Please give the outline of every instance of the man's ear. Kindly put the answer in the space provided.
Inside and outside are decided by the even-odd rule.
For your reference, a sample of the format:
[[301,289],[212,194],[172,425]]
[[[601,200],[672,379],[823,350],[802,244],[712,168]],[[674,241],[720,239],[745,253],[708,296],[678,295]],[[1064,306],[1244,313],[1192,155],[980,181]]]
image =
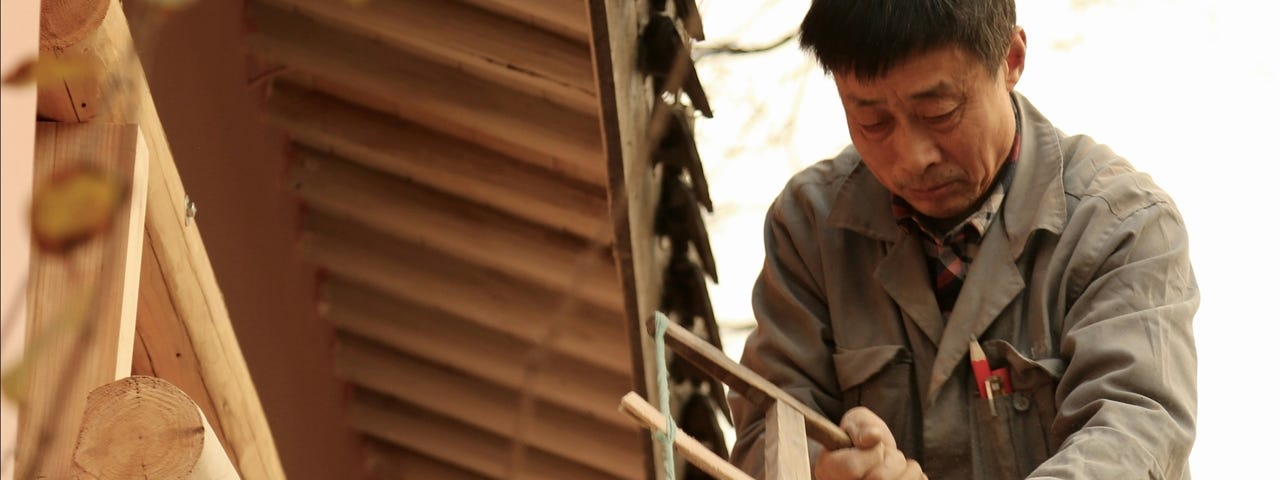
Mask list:
[[1006,58],[1006,89],[1011,92],[1019,80],[1025,66],[1026,55],[1027,47],[1025,30],[1019,26],[1015,26]]

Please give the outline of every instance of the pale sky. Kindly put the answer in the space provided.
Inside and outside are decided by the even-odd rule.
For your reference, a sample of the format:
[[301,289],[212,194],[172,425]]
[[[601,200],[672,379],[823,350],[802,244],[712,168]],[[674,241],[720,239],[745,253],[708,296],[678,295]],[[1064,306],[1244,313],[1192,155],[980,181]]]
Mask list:
[[[1268,146],[1280,132],[1280,29],[1274,24],[1280,10],[1274,3],[1239,0],[1023,0],[1018,7],[1019,23],[1028,31],[1028,66],[1018,87],[1060,130],[1087,134],[1108,145],[1154,179],[1175,198],[1189,228],[1193,263],[1203,295],[1195,326],[1199,351],[1199,417],[1197,442],[1190,461],[1196,478],[1238,478],[1274,469],[1268,461],[1280,443],[1274,439],[1280,423],[1270,365],[1280,347],[1280,315],[1268,297],[1275,288],[1266,280],[1280,273],[1280,260],[1261,246],[1278,235],[1274,193],[1280,189],[1280,155]],[[708,220],[721,281],[711,292],[730,356],[740,357],[741,341],[753,324],[749,292],[761,265],[763,213],[792,173],[839,150],[849,142],[832,82],[791,43],[772,52],[746,56],[717,56],[700,59],[697,67],[717,116],[697,123],[698,141],[717,210]],[[767,44],[795,30],[809,2],[797,0],[705,0],[700,2],[709,44],[732,41],[748,45]]]

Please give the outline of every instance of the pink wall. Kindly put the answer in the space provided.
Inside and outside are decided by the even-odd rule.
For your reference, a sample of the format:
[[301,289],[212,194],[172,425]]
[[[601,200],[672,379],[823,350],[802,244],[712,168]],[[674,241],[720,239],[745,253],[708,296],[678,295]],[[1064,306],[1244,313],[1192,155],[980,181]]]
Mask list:
[[[15,327],[6,327],[5,336],[0,339],[0,362],[6,370],[21,353],[25,328],[25,280],[29,259],[29,232],[26,220],[32,186],[36,96],[34,85],[20,87],[0,86],[0,146],[2,153],[0,160],[0,252],[0,311],[7,315],[13,308]],[[18,64],[34,56],[38,51],[39,1],[0,1],[0,74],[7,74]],[[0,478],[7,480],[13,476],[12,452],[16,435],[17,418],[14,406],[6,400],[0,400],[0,429],[2,433],[0,448],[4,459]]]

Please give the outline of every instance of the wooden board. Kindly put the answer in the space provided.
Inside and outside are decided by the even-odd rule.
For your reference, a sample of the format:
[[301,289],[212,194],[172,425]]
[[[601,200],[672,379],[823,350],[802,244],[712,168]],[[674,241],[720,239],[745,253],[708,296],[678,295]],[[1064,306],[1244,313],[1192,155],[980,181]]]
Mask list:
[[127,198],[105,233],[66,253],[56,254],[33,247],[29,288],[30,312],[27,334],[26,367],[29,380],[24,413],[19,426],[15,478],[68,478],[79,418],[90,390],[130,374],[144,220],[149,178],[148,150],[136,125],[40,123],[37,127],[34,175],[37,195],[54,177],[75,168],[90,167],[131,186]]
[[765,421],[764,443],[766,480],[807,480],[812,477],[809,462],[808,442],[805,432],[805,418],[796,410],[784,402],[775,402],[767,410]]

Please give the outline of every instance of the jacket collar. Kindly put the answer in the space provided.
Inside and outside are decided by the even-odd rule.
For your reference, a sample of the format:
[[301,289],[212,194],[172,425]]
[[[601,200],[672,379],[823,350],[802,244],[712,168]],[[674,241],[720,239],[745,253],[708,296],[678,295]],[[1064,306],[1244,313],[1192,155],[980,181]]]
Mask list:
[[[1002,208],[1004,231],[1008,238],[1013,258],[1019,257],[1032,233],[1040,228],[1059,234],[1066,223],[1066,208],[1063,181],[1063,158],[1057,130],[1025,97],[1015,92],[1013,96],[1022,114],[1021,157]],[[853,168],[842,183],[826,221],[828,226],[848,229],[865,236],[884,241],[896,241],[902,234],[891,211],[891,195],[866,168],[853,146],[849,146],[837,156],[836,163],[851,162]]]

